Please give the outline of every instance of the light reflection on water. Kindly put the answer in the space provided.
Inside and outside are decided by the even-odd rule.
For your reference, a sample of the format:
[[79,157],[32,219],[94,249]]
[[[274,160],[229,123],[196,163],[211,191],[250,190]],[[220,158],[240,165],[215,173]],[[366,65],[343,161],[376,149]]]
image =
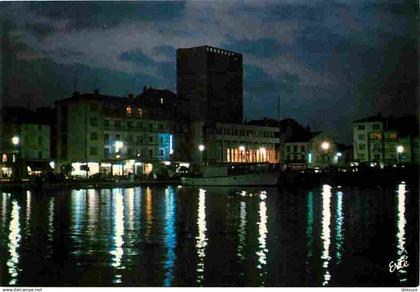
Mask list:
[[323,264],[324,272],[324,278],[322,284],[323,286],[328,285],[331,278],[331,275],[329,269],[329,263],[331,258],[330,255],[330,246],[331,242],[330,238],[331,234],[330,224],[331,220],[331,186],[327,185],[323,185],[322,188],[322,230],[321,234],[322,248],[322,252],[321,259]]
[[52,195],[49,199],[49,203],[48,222],[48,239],[51,243],[53,241],[54,227],[54,198]]
[[8,204],[7,206],[8,200],[8,194],[3,192],[2,195],[2,219],[3,217],[2,224],[2,225],[3,230],[6,226],[6,222],[5,218],[7,218],[7,210]]
[[121,269],[124,269],[124,266],[122,266],[122,259],[124,252],[123,246],[124,242],[123,238],[124,232],[124,212],[123,195],[121,189],[114,189],[112,192],[114,211],[113,241],[114,243],[113,248],[110,253],[113,257],[112,265],[115,269],[115,274],[113,282],[118,284],[121,283],[121,278],[122,276],[120,272]]
[[207,227],[206,218],[205,202],[206,198],[206,190],[199,188],[198,209],[198,219],[197,217],[198,234],[196,238],[196,243],[197,255],[198,259],[196,271],[197,271],[197,285],[201,285],[204,279],[205,266],[205,262],[204,262],[206,254],[207,239],[206,234]]
[[340,264],[341,262],[342,253],[344,237],[343,232],[344,215],[343,214],[343,192],[339,191],[337,192],[336,201],[336,237],[335,242],[336,240],[336,260],[337,264]]
[[87,230],[89,231],[90,239],[91,240],[96,237],[96,233],[98,222],[98,194],[96,190],[90,189],[87,192]]
[[240,216],[239,214],[240,222],[238,228],[238,234],[239,238],[238,245],[238,256],[242,262],[245,258],[245,254],[244,250],[246,242],[246,226],[247,222],[246,217],[246,202],[241,200],[240,205]]
[[[398,203],[397,204],[397,232],[396,236],[397,240],[397,258],[399,259],[403,256],[407,256],[407,252],[405,246],[406,244],[405,229],[407,222],[405,215],[406,209],[406,194],[407,192],[405,184],[402,183],[398,185],[397,198]],[[401,283],[407,282],[406,269],[407,268],[403,268],[398,270],[399,278]]]
[[257,267],[259,271],[259,274],[261,278],[261,285],[264,285],[264,277],[267,272],[263,269],[267,263],[267,252],[268,252],[266,240],[267,240],[268,229],[267,226],[267,208],[265,198],[266,200],[266,192],[262,191],[260,195],[259,212],[258,210],[259,217],[258,228],[258,232],[259,236],[258,237],[259,249],[256,253],[258,258],[258,262]]
[[146,224],[145,235],[145,239],[148,240],[151,234],[152,228],[153,213],[152,204],[152,191],[150,187],[147,187],[146,190]]
[[15,285],[17,281],[18,274],[20,270],[19,266],[19,260],[20,256],[19,255],[18,250],[20,246],[21,235],[20,233],[21,229],[20,224],[20,207],[17,202],[18,201],[12,200],[12,206],[11,217],[9,229],[9,239],[8,248],[10,256],[7,262],[8,270],[10,277],[9,281],[9,285]]
[[75,250],[72,252],[76,255],[80,256],[82,252],[81,248],[82,242],[82,236],[83,218],[85,206],[85,190],[73,190],[71,193],[72,215],[72,225],[71,223],[72,232],[71,236],[76,246]]
[[31,209],[31,191],[27,190],[29,191],[26,191],[26,216],[25,227],[25,231],[28,236],[30,236],[30,227]]
[[165,203],[166,201],[165,208],[166,209],[165,216],[165,244],[167,248],[166,261],[164,265],[164,268],[166,272],[165,275],[164,286],[167,287],[171,286],[173,277],[173,272],[174,264],[176,256],[175,253],[176,241],[175,218],[175,205],[174,192],[173,187],[167,187],[165,190]]
[[314,211],[313,208],[314,208],[313,203],[313,192],[308,192],[307,201],[307,213],[306,234],[306,265],[308,268],[311,259],[313,255],[313,240],[314,242],[313,233]]
[[[299,192],[290,192],[260,188],[234,190],[226,188],[208,189],[157,187],[102,190],[78,190],[44,195],[39,198],[32,192],[1,194],[0,219],[0,250],[4,256],[0,261],[0,285],[30,285],[47,270],[52,271],[63,269],[61,277],[67,280],[66,284],[78,285],[199,286],[222,282],[253,286],[285,286],[302,281],[308,286],[339,286],[342,279],[357,279],[363,276],[363,269],[369,268],[379,276],[370,273],[370,278],[382,283],[384,273],[389,274],[382,255],[372,255],[372,251],[387,248],[398,257],[408,255],[410,267],[395,272],[396,279],[386,278],[386,286],[413,284],[416,254],[413,246],[418,234],[408,217],[414,214],[408,186],[401,184],[397,187],[383,191],[336,188],[328,185]],[[394,225],[396,230],[390,235],[392,229],[382,227]],[[367,204],[359,204],[362,195]],[[43,263],[29,266],[28,262]],[[292,243],[288,238],[297,238]],[[356,286],[364,283],[354,282]]]

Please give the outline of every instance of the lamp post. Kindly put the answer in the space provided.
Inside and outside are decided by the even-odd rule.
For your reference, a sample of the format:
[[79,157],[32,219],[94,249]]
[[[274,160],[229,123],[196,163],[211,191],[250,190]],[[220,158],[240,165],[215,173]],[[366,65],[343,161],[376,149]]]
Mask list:
[[325,141],[321,143],[321,149],[322,149],[324,153],[323,154],[323,161],[324,163],[326,159],[325,158],[327,154],[328,150],[329,150],[331,145],[330,144],[328,141]]
[[199,151],[200,151],[201,159],[201,163],[203,163],[203,153],[205,149],[205,146],[202,144],[201,143],[198,147]]
[[19,136],[13,136],[11,140],[12,143],[16,149],[17,150],[16,155],[15,161],[12,162],[15,163],[15,169],[16,173],[14,173],[14,176],[17,178],[21,177],[20,176],[20,169],[19,165],[20,161],[19,157],[20,155],[20,140]]
[[401,160],[400,156],[402,152],[403,154],[404,150],[404,147],[402,145],[398,145],[396,149],[397,151],[397,158],[398,162],[402,162],[399,160]]

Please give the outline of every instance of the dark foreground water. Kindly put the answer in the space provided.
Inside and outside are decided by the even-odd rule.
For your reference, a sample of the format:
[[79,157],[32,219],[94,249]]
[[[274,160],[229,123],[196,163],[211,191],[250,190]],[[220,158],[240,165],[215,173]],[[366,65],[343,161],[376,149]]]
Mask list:
[[[304,286],[418,286],[418,231],[418,192],[405,184],[400,184],[391,189],[330,186],[326,185],[307,190],[287,190],[275,188],[249,188],[245,189],[221,188],[140,187],[127,189],[58,191],[40,194],[28,192],[12,193],[0,193],[0,285],[37,286]],[[390,272],[390,264],[404,258],[400,268]]]

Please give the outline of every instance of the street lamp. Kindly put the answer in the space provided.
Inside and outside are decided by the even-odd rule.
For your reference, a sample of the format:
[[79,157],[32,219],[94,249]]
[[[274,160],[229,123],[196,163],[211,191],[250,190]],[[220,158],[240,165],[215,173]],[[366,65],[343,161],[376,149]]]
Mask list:
[[205,150],[205,146],[202,144],[201,143],[198,147],[199,150],[201,154],[201,163],[203,163],[203,151]]
[[397,154],[398,162],[400,162],[401,158],[401,153],[405,152],[404,151],[404,147],[402,145],[398,145],[396,149],[397,150]]
[[15,145],[15,146],[19,144],[20,142],[20,138],[18,136],[14,136],[11,140],[13,145]]
[[321,147],[324,151],[327,151],[330,147],[330,143],[326,141],[324,142],[322,142]]
[[13,154],[13,160],[14,164],[16,161],[16,164],[14,168],[14,174],[15,178],[19,179],[20,177],[20,162],[21,162],[19,158],[20,154],[20,140],[19,136],[13,136],[11,140],[12,144],[17,148],[17,155]]

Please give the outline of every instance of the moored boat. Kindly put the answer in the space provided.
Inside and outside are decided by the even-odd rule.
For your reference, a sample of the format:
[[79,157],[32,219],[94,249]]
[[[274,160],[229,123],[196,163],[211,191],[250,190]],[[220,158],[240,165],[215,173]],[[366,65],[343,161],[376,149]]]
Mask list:
[[180,178],[183,185],[194,186],[273,186],[278,184],[279,172],[277,168],[267,164],[262,164],[258,165],[254,164],[252,165],[243,165],[239,166],[227,165],[207,165],[201,167],[200,175],[194,176],[186,176]]

